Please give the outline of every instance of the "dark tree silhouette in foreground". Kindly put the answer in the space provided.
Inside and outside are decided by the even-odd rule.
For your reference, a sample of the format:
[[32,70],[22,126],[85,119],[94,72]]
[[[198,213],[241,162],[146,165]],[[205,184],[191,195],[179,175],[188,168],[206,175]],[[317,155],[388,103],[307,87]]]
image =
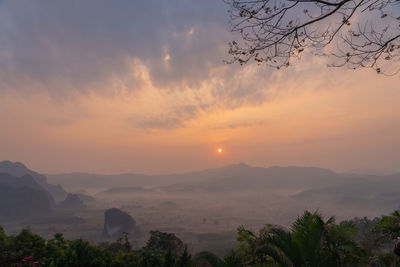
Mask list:
[[293,58],[298,58],[306,50],[322,56],[330,57],[330,66],[340,67],[347,66],[352,68],[369,67],[375,69],[378,73],[393,74],[399,72],[400,48],[400,0],[223,0],[230,5],[230,11],[231,31],[241,34],[239,40],[231,42],[229,52],[232,56],[231,62],[237,62],[243,65],[251,60],[278,68],[289,66]]

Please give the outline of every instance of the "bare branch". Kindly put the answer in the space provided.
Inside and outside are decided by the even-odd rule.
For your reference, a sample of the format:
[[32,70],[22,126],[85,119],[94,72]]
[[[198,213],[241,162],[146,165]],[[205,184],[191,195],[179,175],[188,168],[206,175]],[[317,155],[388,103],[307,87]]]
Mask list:
[[399,71],[400,49],[400,8],[392,8],[400,4],[399,0],[281,0],[225,0],[230,6],[231,30],[240,34],[240,40],[231,42],[229,52],[232,56],[231,62],[237,62],[242,65],[253,59],[260,64],[266,64],[278,68],[289,66],[292,58],[299,58],[302,52],[306,49],[329,57],[332,61],[330,66],[342,67],[346,65],[352,68],[367,67],[374,68],[378,73],[395,72]]

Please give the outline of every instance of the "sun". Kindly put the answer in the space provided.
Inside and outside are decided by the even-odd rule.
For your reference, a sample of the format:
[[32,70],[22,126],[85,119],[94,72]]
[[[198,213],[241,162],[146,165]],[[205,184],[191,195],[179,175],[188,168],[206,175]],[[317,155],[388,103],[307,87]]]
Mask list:
[[217,151],[218,153],[222,153],[223,151],[223,149],[222,148],[218,148]]

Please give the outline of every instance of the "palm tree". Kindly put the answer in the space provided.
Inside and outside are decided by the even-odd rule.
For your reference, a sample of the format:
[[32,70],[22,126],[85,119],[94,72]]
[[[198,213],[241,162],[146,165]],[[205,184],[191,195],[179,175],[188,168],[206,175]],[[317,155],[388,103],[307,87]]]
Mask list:
[[357,229],[350,223],[336,225],[334,217],[330,217],[328,220],[324,221],[322,216],[317,212],[312,213],[305,211],[303,215],[294,222],[289,230],[279,227],[268,225],[260,231],[259,237],[249,230],[247,230],[243,227],[239,228],[239,236],[238,240],[243,243],[241,247],[242,254],[247,253],[246,264],[250,266],[290,266],[301,267],[334,266],[355,266],[359,265],[362,251],[352,239]]
[[376,224],[375,231],[376,231],[382,234],[382,239],[385,239],[385,241],[392,240],[396,240],[400,235],[400,211],[396,210],[388,216],[382,216],[381,220]]

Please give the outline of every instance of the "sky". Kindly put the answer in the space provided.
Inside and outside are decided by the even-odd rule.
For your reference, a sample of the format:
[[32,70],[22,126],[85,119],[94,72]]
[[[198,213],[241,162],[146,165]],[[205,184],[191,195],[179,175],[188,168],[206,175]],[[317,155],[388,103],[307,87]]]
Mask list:
[[[0,5],[0,160],[22,161],[29,167],[43,173],[57,173],[79,171],[101,173],[117,173],[136,172],[153,174],[189,171],[215,167],[242,162],[257,166],[282,165],[317,166],[342,171],[400,172],[400,75],[386,77],[368,69],[354,71],[344,68],[328,68],[326,59],[307,55],[290,67],[279,71],[254,64],[243,66],[224,63],[229,59],[227,43],[239,37],[229,32],[229,19],[226,4],[219,0],[157,0],[137,1],[79,0],[61,1],[1,0]],[[224,149],[223,153],[216,153],[219,146]]]

